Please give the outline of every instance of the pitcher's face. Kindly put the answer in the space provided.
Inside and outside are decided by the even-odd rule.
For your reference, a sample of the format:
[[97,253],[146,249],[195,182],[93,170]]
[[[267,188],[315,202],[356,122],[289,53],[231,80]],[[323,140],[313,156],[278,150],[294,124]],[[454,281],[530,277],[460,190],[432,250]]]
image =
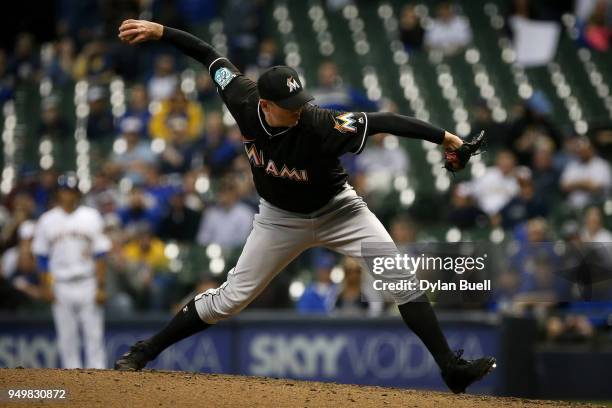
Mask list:
[[262,99],[261,102],[261,106],[268,124],[273,127],[290,127],[295,126],[299,122],[300,116],[303,110],[303,106],[295,110],[289,110],[282,108],[276,104],[274,102]]

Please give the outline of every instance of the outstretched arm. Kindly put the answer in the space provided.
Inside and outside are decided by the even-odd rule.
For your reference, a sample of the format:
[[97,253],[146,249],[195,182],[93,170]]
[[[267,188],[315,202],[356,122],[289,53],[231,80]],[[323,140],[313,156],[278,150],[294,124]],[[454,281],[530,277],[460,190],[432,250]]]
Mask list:
[[119,39],[132,45],[148,41],[160,40],[170,43],[185,54],[195,59],[203,64],[210,70],[212,63],[221,58],[225,59],[222,55],[209,44],[202,40],[186,32],[159,24],[154,22],[143,20],[125,20],[119,28]]
[[119,38],[123,41],[133,45],[148,41],[161,40],[174,46],[185,54],[197,60],[207,68],[213,80],[222,99],[240,126],[240,119],[247,113],[256,99],[249,97],[256,93],[257,89],[256,84],[244,75],[226,58],[206,42],[186,32],[156,23],[144,20],[125,20],[119,28]]
[[368,113],[368,125],[367,134],[368,136],[380,133],[387,133],[402,137],[406,137],[425,140],[438,144],[443,145],[446,150],[454,150],[459,148],[464,142],[457,136],[440,128],[414,118],[389,112],[376,112],[374,113]]

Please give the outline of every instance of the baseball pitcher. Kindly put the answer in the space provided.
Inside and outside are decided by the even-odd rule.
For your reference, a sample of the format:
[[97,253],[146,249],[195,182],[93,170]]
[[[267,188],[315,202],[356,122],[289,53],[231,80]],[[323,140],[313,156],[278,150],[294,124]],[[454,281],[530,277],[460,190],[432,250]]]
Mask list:
[[[261,200],[251,231],[237,264],[228,274],[227,281],[218,288],[199,294],[184,307],[165,328],[149,339],[137,342],[114,366],[121,370],[139,370],[170,345],[238,313],[248,305],[282,269],[303,251],[311,247],[323,246],[352,257],[363,258],[362,243],[387,243],[397,249],[386,229],[347,182],[347,176],[338,159],[345,153],[358,154],[364,149],[368,136],[382,132],[442,144],[446,150],[457,153],[446,157],[450,168],[460,170],[470,157],[472,146],[453,134],[413,118],[391,113],[338,112],[317,107],[304,88],[296,71],[288,66],[276,66],[264,71],[256,83],[245,76],[226,58],[205,42],[185,32],[144,20],[125,20],[119,28],[119,38],[131,44],[152,40],[160,40],[170,44],[202,63],[209,72],[223,101],[235,119],[242,133],[245,152],[249,160],[255,184]],[[404,322],[424,343],[441,369],[442,378],[454,393],[464,392],[467,386],[484,376],[495,367],[495,359],[491,357],[469,360],[461,358],[461,352],[451,351],[424,292],[404,290],[392,292]],[[388,271],[387,279],[417,279],[403,270]]]

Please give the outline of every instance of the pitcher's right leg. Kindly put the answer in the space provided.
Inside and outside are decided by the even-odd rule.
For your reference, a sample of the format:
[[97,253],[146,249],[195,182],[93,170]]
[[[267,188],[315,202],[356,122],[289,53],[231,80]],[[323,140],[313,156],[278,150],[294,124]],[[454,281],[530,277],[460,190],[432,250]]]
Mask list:
[[309,219],[273,217],[256,215],[254,225],[236,265],[228,274],[227,280],[218,288],[209,290],[196,296],[195,303],[198,314],[204,322],[211,324],[232,316],[238,313],[254,300],[276,275],[303,251],[312,245],[313,237]]
[[248,305],[268,284],[278,273],[298,255],[313,244],[313,234],[310,220],[284,216],[281,212],[276,213],[273,207],[262,208],[260,207],[261,214],[256,215],[251,232],[236,266],[228,274],[227,280],[221,287],[199,294],[179,311],[166,327],[149,339],[135,343],[115,364],[115,369],[133,371],[142,369],[150,361],[156,358],[164,349],[181,340],[205,329],[220,320],[236,314]]

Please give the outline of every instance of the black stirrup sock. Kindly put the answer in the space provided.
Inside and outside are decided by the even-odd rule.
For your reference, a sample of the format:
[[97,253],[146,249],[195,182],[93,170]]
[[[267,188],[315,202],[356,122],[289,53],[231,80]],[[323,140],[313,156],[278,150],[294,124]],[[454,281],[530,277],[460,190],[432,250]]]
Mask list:
[[441,330],[435,313],[426,295],[424,294],[412,301],[398,306],[401,315],[406,325],[420,338],[434,358],[440,368],[444,369],[449,359],[453,354],[449,347],[445,337]]
[[212,325],[203,322],[197,313],[194,299],[193,299],[185,305],[164,328],[148,340],[156,354],[156,356],[168,347],[177,342],[194,334],[206,329]]

